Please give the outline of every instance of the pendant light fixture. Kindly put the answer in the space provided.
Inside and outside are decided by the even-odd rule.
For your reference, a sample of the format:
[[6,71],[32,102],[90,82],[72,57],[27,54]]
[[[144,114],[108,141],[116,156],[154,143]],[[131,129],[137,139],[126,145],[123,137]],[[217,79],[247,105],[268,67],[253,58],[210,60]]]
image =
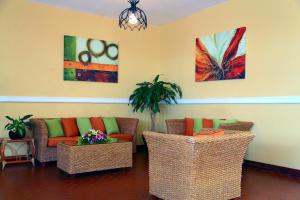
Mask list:
[[119,16],[119,24],[120,28],[124,28],[126,30],[127,28],[133,31],[134,29],[141,30],[142,28],[145,29],[147,28],[147,18],[145,12],[139,8],[137,6],[140,0],[128,0],[129,4],[130,2],[130,7],[123,10]]

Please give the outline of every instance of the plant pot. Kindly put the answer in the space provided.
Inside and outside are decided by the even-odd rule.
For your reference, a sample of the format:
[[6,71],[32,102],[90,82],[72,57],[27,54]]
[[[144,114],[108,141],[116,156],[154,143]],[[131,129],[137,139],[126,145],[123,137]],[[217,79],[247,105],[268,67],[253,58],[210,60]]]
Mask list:
[[23,139],[25,136],[25,134],[22,134],[11,131],[9,131],[9,138],[13,140],[19,139]]

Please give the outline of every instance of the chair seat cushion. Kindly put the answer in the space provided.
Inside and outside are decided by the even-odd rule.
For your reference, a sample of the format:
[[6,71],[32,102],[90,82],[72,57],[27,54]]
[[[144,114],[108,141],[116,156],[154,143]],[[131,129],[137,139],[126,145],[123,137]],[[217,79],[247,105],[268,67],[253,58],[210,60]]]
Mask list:
[[117,134],[110,134],[109,137],[114,138],[115,138],[128,141],[133,141],[133,135],[131,134],[124,134],[121,133]]
[[222,130],[223,131],[220,131],[212,133],[197,133],[193,136],[198,137],[208,137],[221,136],[225,134],[226,133]]
[[56,137],[54,138],[48,138],[47,146],[50,147],[56,147],[58,143],[62,142],[66,142],[73,141],[71,142],[75,141],[74,142],[78,141],[78,138],[80,137]]

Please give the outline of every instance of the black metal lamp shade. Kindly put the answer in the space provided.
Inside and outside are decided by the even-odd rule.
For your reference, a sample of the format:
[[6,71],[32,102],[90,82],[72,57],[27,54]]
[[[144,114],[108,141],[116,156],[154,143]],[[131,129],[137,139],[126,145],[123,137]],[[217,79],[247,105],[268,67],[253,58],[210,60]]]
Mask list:
[[119,24],[120,28],[124,28],[126,30],[127,28],[133,31],[134,29],[141,30],[142,28],[145,29],[147,28],[147,18],[145,12],[136,6],[139,2],[139,0],[129,0],[127,1],[131,4],[130,8],[125,8],[127,9],[123,10],[119,16]]

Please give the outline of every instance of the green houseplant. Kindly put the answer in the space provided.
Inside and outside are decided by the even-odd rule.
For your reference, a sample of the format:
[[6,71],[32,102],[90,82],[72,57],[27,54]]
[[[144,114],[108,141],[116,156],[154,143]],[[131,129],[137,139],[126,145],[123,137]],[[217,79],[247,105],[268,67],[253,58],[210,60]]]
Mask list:
[[146,109],[150,110],[151,124],[151,131],[156,131],[156,125],[155,120],[156,116],[160,111],[159,102],[163,102],[167,104],[177,103],[176,98],[177,96],[182,97],[182,92],[181,88],[177,84],[169,82],[159,81],[160,75],[156,75],[156,76],[152,82],[144,82],[135,84],[138,86],[129,97],[129,103],[133,108],[134,113],[139,111],[142,112]]
[[26,132],[26,128],[30,128],[32,127],[32,123],[28,121],[24,121],[27,120],[34,115],[28,114],[30,115],[26,115],[23,117],[22,118],[20,117],[17,119],[15,119],[9,116],[6,116],[6,117],[10,122],[5,125],[5,130],[8,130],[9,132],[9,137],[12,139],[21,139],[25,137]]

